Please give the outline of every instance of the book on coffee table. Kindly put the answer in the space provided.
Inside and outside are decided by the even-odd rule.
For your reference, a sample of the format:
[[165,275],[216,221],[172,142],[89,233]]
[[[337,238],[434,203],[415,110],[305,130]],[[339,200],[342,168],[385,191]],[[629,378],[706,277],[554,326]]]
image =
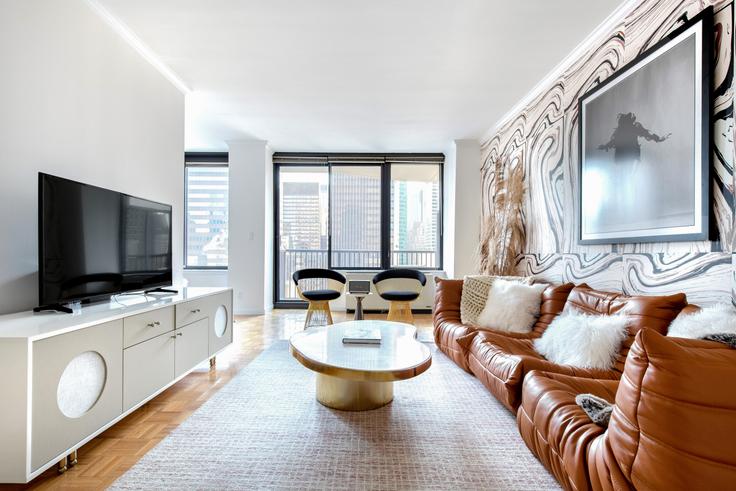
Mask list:
[[357,344],[380,345],[381,341],[381,333],[380,329],[372,328],[353,328],[345,331],[342,340],[343,344]]

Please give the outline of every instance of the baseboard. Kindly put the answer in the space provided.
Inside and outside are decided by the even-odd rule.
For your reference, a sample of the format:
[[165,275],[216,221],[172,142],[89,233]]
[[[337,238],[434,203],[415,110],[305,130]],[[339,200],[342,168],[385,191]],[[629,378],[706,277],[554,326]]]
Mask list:
[[262,309],[245,309],[247,310],[242,310],[235,312],[235,315],[262,315],[266,312]]

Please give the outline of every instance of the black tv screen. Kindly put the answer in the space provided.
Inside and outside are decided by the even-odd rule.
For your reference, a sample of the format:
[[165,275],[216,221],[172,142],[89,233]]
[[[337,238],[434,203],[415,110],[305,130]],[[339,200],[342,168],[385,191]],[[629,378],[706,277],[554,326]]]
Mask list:
[[120,292],[149,289],[172,284],[172,257],[171,236],[172,206],[39,172],[39,304],[46,305],[76,301],[99,300]]

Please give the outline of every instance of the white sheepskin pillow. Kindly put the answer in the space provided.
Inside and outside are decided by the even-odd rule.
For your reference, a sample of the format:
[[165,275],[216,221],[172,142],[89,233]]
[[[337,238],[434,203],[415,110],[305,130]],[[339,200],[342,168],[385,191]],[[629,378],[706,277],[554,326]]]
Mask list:
[[712,305],[714,306],[705,307],[695,313],[680,315],[670,324],[667,335],[675,337],[698,339],[711,335],[718,334],[736,334],[736,310],[731,305],[725,304]]
[[547,359],[557,364],[585,368],[610,369],[613,365],[620,349],[628,334],[627,325],[627,317],[622,315],[590,315],[573,312],[569,312],[561,315],[554,319],[542,336],[534,341],[534,348]]
[[497,279],[492,283],[485,306],[478,317],[477,322],[478,326],[504,331],[522,333],[530,332],[540,313],[541,295],[548,285],[542,284],[529,285],[513,281]]

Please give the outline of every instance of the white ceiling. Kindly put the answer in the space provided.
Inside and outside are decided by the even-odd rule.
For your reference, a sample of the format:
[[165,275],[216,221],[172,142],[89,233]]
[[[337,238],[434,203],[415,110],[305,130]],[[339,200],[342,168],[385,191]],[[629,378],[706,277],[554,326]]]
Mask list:
[[95,0],[134,34],[191,89],[186,102],[186,150],[225,150],[227,140],[249,138],[268,140],[272,150],[286,151],[444,151],[453,139],[480,137],[620,4],[620,0],[313,0]]

